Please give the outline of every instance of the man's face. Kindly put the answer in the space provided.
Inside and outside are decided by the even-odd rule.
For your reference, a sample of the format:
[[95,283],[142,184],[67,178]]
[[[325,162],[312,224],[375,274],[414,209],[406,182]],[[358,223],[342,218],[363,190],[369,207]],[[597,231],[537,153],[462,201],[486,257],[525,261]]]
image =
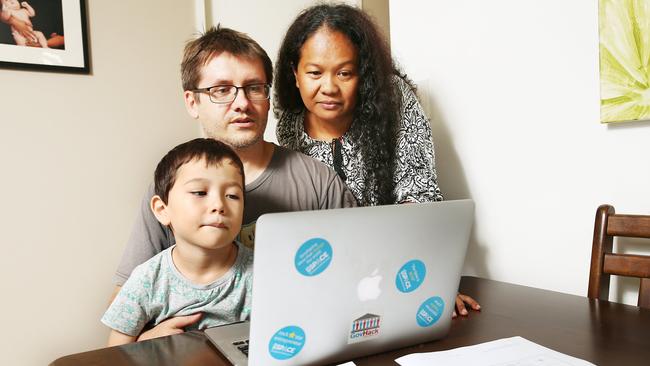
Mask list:
[[[248,100],[243,90],[240,89],[234,101],[227,104],[220,104],[212,103],[207,93],[195,93],[186,90],[184,94],[187,109],[190,115],[199,121],[207,137],[213,138],[221,141],[236,149],[244,149],[262,142],[267,121],[270,104],[269,100],[253,101]],[[227,85],[244,86],[252,84],[267,83],[262,61],[258,59],[251,59],[235,56],[227,52],[223,52],[212,59],[203,67],[197,89],[221,85]]]

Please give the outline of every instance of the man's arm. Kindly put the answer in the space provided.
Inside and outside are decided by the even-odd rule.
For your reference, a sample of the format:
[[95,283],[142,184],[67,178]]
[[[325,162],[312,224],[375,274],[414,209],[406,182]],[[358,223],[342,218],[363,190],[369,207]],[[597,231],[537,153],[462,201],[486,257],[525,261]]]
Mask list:
[[359,206],[353,194],[342,179],[327,166],[323,165],[324,169],[318,173],[314,179],[321,179],[322,181],[320,186],[325,186],[325,192],[321,192],[320,196],[324,198],[320,203],[320,209],[344,208],[355,207]]

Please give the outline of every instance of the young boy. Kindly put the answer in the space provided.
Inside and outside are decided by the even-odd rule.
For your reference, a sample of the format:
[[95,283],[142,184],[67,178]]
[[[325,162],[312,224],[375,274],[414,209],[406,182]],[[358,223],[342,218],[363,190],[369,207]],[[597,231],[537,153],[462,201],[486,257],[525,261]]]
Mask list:
[[232,149],[223,143],[209,138],[198,138],[177,146],[160,161],[155,172],[155,194],[151,200],[151,208],[158,221],[171,229],[176,240],[176,244],[136,267],[100,321],[112,329],[108,342],[109,346],[134,342],[144,328],[154,326],[171,317],[202,312],[201,320],[193,325],[194,330],[248,319],[250,314],[252,275],[252,251],[234,240],[241,228],[244,205],[244,169],[241,161]]

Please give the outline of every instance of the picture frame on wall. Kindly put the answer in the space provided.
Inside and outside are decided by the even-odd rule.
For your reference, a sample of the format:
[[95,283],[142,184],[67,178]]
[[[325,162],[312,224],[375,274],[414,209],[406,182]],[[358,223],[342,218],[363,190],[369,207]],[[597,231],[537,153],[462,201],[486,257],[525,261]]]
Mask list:
[[37,70],[82,73],[86,74],[90,72],[87,39],[86,0],[0,0],[0,67],[4,68]]
[[599,0],[599,40],[600,62],[601,123],[612,123],[636,121],[650,121],[650,0]]

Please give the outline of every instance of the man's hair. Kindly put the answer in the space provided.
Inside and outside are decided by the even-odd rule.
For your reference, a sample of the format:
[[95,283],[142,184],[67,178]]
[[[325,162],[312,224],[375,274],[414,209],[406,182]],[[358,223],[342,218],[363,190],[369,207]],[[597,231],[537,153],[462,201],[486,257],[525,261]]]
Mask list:
[[239,57],[243,57],[252,60],[258,59],[262,61],[265,73],[267,83],[272,83],[273,77],[273,69],[271,60],[265,50],[255,41],[246,34],[227,28],[222,28],[218,25],[216,28],[212,27],[203,34],[199,38],[189,41],[185,46],[183,58],[181,65],[181,73],[183,90],[190,90],[197,89],[201,74],[201,70],[212,58],[217,56],[221,53],[226,52]]
[[168,152],[161,160],[158,164],[154,174],[155,194],[159,196],[166,205],[168,201],[168,195],[176,180],[176,176],[179,168],[190,161],[197,160],[204,160],[207,166],[217,166],[225,162],[233,165],[238,169],[242,179],[242,188],[244,188],[245,181],[243,164],[235,152],[227,144],[211,138],[196,138],[177,146]]

